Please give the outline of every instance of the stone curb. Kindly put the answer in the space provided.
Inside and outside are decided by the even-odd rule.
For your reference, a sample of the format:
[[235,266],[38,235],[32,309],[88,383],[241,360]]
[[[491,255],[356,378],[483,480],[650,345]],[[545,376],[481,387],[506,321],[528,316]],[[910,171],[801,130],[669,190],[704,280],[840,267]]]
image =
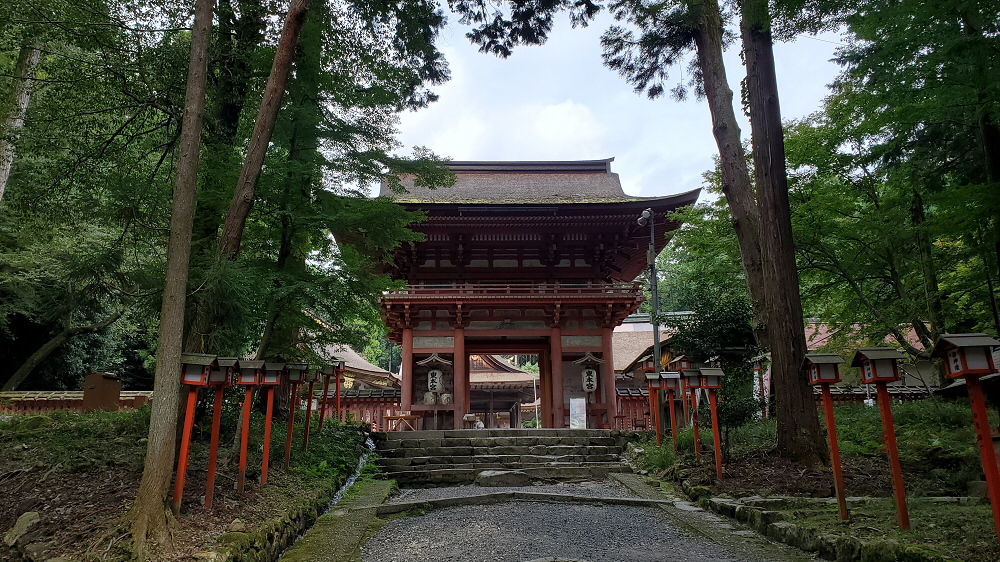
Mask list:
[[611,505],[649,506],[653,507],[673,503],[668,500],[637,498],[601,497],[567,494],[512,491],[514,492],[501,492],[425,500],[393,503],[374,506],[360,506],[355,509],[369,509],[374,507],[378,516],[401,513],[413,510],[424,510],[473,505],[487,505],[511,501],[523,501],[559,503]]

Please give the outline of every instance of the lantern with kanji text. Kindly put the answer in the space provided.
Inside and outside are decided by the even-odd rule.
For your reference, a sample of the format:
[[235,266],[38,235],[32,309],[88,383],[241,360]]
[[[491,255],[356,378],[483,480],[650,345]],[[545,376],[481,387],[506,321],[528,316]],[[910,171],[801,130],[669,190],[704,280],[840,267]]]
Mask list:
[[969,397],[981,460],[987,484],[987,490],[993,514],[996,535],[1000,540],[1000,463],[994,443],[993,427],[990,423],[985,394],[980,378],[998,371],[993,353],[994,349],[1000,346],[1000,341],[983,333],[969,333],[967,334],[942,334],[935,343],[933,356],[944,357],[946,373],[949,378],[957,378],[964,377],[966,389]]
[[997,371],[993,355],[993,349],[1000,346],[1000,341],[982,333],[968,333],[966,334],[942,334],[937,341],[932,356],[945,358],[946,377],[951,378],[958,378],[970,375],[982,375],[991,374]]
[[851,366],[860,368],[861,374],[861,381],[864,385],[880,382],[894,382],[900,379],[898,360],[907,358],[904,354],[895,349],[889,348],[859,348],[852,359]]
[[208,354],[185,353],[181,355],[182,379],[183,384],[195,386],[205,386],[209,384],[209,380],[212,370],[218,367],[216,356]]
[[850,364],[860,369],[862,384],[876,384],[878,406],[881,413],[885,446],[891,472],[899,526],[905,530],[910,528],[905,486],[897,444],[890,396],[886,384],[900,380],[898,361],[906,356],[892,348],[862,348],[857,350]]
[[842,521],[848,519],[849,514],[847,508],[845,486],[839,448],[837,428],[830,385],[840,382],[839,364],[843,363],[844,359],[840,356],[835,354],[805,354],[803,362],[803,367],[807,373],[809,384],[821,386],[828,438],[832,470],[834,478],[834,487],[837,498],[839,516]]
[[810,385],[829,384],[835,384],[841,381],[841,377],[839,371],[839,365],[845,362],[841,356],[836,354],[806,354],[804,357],[804,364],[808,377]]

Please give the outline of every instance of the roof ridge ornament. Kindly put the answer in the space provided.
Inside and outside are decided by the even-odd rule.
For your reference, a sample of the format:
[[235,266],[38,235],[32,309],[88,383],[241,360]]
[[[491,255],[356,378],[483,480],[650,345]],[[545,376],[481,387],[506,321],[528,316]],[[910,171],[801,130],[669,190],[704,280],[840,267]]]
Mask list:
[[423,366],[428,365],[435,362],[445,365],[453,365],[452,361],[445,359],[435,352],[428,357],[422,360],[416,362],[416,364]]
[[595,356],[590,352],[586,352],[586,354],[581,358],[572,362],[575,364],[584,364],[591,363],[604,364],[605,360],[601,358]]

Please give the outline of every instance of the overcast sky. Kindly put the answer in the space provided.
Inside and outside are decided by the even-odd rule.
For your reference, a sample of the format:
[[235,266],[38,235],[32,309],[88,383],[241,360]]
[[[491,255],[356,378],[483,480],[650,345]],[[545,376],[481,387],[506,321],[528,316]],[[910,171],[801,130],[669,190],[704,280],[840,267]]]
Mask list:
[[[435,90],[441,98],[428,108],[402,115],[400,141],[407,147],[421,145],[454,160],[571,160],[616,157],[611,169],[619,174],[627,194],[649,196],[677,193],[700,187],[702,173],[711,168],[716,149],[710,127],[710,116],[704,101],[691,98],[681,103],[667,96],[652,101],[634,91],[621,77],[602,65],[599,37],[610,21],[603,18],[586,29],[573,29],[563,17],[543,47],[518,47],[508,60],[480,53],[464,36],[466,29],[451,15],[439,43],[450,64],[452,79]],[[837,35],[824,35],[817,38],[804,37],[794,43],[776,45],[775,53],[783,116],[786,120],[805,116],[817,110],[839,68],[830,61],[837,46]],[[728,76],[737,98],[743,71],[736,46],[726,53]],[[749,127],[739,111],[744,138],[749,138]]]

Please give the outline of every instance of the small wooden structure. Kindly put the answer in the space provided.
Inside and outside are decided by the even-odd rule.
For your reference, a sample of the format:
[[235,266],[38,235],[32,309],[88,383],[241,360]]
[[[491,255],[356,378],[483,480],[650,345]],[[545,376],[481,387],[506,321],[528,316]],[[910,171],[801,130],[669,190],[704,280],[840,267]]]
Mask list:
[[112,373],[100,372],[95,371],[89,374],[85,380],[81,407],[81,411],[88,412],[98,410],[116,411],[120,408],[121,383],[120,379]]

